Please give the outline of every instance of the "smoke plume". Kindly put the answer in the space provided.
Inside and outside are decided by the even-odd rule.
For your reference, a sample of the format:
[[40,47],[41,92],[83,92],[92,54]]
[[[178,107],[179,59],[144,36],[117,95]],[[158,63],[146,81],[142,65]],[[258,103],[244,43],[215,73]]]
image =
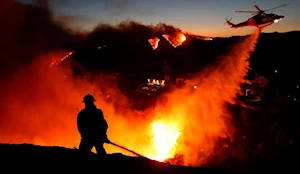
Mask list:
[[4,24],[0,29],[1,43],[0,57],[1,65],[1,72],[2,76],[6,75],[18,69],[18,67],[26,65],[39,55],[50,51],[53,49],[70,49],[76,45],[78,45],[81,39],[77,36],[69,31],[64,26],[53,21],[53,14],[48,8],[46,3],[39,3],[35,5],[24,5],[18,2],[12,0],[10,1],[6,1],[6,5],[2,7],[0,19],[1,23]]
[[148,41],[147,40],[154,37],[160,37],[164,34],[174,35],[175,34],[182,31],[180,29],[163,23],[160,23],[156,25],[145,25],[135,21],[128,20],[122,22],[115,26],[108,24],[99,23],[91,33],[89,33],[88,40],[89,44],[95,45],[108,44],[118,42],[124,42],[128,40],[136,40],[136,39]]

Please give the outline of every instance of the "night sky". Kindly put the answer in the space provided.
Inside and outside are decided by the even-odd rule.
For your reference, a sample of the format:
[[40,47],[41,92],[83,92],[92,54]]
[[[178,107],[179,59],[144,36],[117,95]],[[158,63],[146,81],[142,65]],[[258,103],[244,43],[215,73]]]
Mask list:
[[[291,5],[274,10],[273,13],[285,16],[285,19],[281,21],[277,24],[273,24],[265,28],[263,32],[275,32],[273,31],[283,32],[295,30],[300,30],[300,0],[263,0],[259,1],[247,0],[163,0],[49,0],[49,6],[57,18],[64,21],[70,27],[77,30],[92,30],[99,22],[106,23],[115,24],[128,19],[137,21],[146,24],[156,24],[161,22],[172,25],[181,29],[184,31],[199,35],[217,37],[248,34],[252,32],[254,28],[249,27],[237,29],[230,29],[227,25],[223,25],[225,21],[225,17],[232,18],[232,23],[239,23],[251,17],[251,14],[245,13],[233,13],[232,10],[256,10],[251,4],[256,3],[262,9],[267,9],[287,3]],[[33,0],[19,0],[24,3],[29,3]]]

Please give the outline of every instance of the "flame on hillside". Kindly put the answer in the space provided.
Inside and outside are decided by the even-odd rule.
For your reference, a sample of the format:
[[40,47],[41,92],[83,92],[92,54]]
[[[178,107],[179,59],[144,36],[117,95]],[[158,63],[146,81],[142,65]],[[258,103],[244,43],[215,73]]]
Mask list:
[[148,39],[149,44],[152,46],[153,50],[157,49],[158,48],[158,44],[160,40],[159,38],[155,37],[156,38]]
[[[219,137],[231,137],[234,133],[234,127],[230,124],[231,114],[225,107],[226,103],[234,103],[236,95],[240,91],[240,87],[249,66],[248,57],[253,50],[259,36],[260,31],[239,41],[224,54],[219,57],[218,61],[197,74],[187,85],[180,89],[175,89],[163,96],[156,105],[143,112],[131,109],[131,100],[125,97],[119,88],[118,76],[111,74],[100,74],[89,80],[83,77],[73,76],[74,73],[72,67],[76,61],[72,59],[66,59],[69,55],[70,51],[53,51],[45,54],[46,50],[52,50],[60,48],[81,48],[86,42],[96,47],[103,44],[107,45],[130,38],[140,38],[146,40],[153,36],[164,36],[174,47],[180,45],[186,39],[181,34],[180,30],[172,26],[164,24],[159,24],[155,26],[148,26],[132,21],[126,21],[116,26],[105,24],[99,24],[92,32],[78,38],[72,35],[60,25],[53,22],[52,13],[45,7],[40,8],[33,5],[25,6],[14,0],[4,12],[1,17],[6,25],[2,28],[1,37],[4,49],[0,50],[1,57],[2,72],[9,71],[0,83],[0,94],[2,101],[0,107],[0,143],[31,143],[50,146],[78,147],[80,136],[77,130],[76,123],[77,110],[83,109],[82,99],[85,94],[90,93],[94,95],[97,100],[95,104],[102,109],[109,125],[108,136],[111,141],[129,148],[155,160],[161,161],[181,155],[185,165],[205,165],[210,156],[218,153],[217,143]],[[104,145],[108,153],[121,152],[128,155],[132,155],[110,145]],[[49,61],[54,66],[64,59],[68,60],[64,66],[55,66],[58,68],[49,68]],[[197,82],[197,89],[190,88]],[[60,78],[64,76],[69,78]]]
[[213,38],[211,37],[203,36],[199,36],[194,34],[188,33],[184,33],[187,35],[196,39],[200,40],[209,41],[213,40]]
[[[45,69],[40,67],[47,61],[47,67],[52,58],[61,57],[61,53],[51,53],[41,56],[31,65],[16,72],[11,78],[9,83],[1,83],[1,99],[8,102],[1,105],[0,138],[2,143],[33,143],[41,145],[54,145],[70,147],[78,146],[80,139],[76,126],[77,108],[82,108],[82,97],[87,93],[93,94],[96,99],[96,105],[102,109],[109,125],[108,136],[112,141],[134,150],[152,159],[162,161],[180,154],[184,155],[184,165],[205,165],[210,156],[216,153],[214,148],[219,137],[231,137],[235,130],[229,122],[232,116],[226,108],[225,103],[235,103],[235,99],[249,67],[248,59],[255,46],[261,30],[257,30],[253,35],[249,36],[238,42],[226,53],[220,56],[217,63],[198,73],[191,81],[198,84],[196,89],[191,90],[192,85],[188,84],[183,88],[174,90],[163,97],[154,107],[142,112],[128,109],[129,99],[125,97],[118,88],[117,77],[113,75],[99,74],[92,83],[81,77],[73,77],[71,68],[63,67]],[[175,47],[181,45],[186,38],[182,33],[175,36],[163,35]],[[132,155],[109,145],[104,145],[108,153],[121,152],[125,154]],[[109,101],[106,98],[107,94],[116,97]],[[71,78],[57,78],[66,75]]]
[[183,43],[186,39],[186,36],[182,33],[178,33],[174,35],[163,34],[162,36],[175,48],[183,44]]
[[54,58],[54,61],[53,59],[49,66],[52,67],[56,66],[67,58],[71,56],[74,52],[75,51],[61,51],[59,52],[63,55],[66,55],[61,58]]
[[162,122],[154,121],[152,124],[152,134],[153,132],[152,140],[152,144],[155,150],[155,154],[148,154],[147,156],[151,159],[156,160],[162,162],[169,158],[173,158],[176,153],[176,151],[177,141],[181,133],[180,132],[177,125],[173,124],[166,124]]

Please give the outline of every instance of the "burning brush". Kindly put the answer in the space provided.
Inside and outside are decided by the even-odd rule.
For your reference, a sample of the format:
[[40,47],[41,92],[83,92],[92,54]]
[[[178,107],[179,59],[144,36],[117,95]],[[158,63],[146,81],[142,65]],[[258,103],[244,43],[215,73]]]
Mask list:
[[154,50],[158,48],[158,44],[160,40],[160,39],[156,37],[154,38],[148,40],[148,41],[152,47],[153,49]]
[[183,44],[183,43],[186,39],[186,37],[183,33],[179,33],[174,36],[166,34],[161,35],[175,48]]

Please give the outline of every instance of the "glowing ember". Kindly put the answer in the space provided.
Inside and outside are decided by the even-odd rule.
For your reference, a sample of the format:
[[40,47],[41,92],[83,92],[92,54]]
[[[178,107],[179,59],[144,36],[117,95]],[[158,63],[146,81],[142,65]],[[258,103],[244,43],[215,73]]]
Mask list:
[[155,37],[156,38],[150,39],[148,41],[152,47],[154,51],[156,49],[157,49],[159,41],[161,40],[159,39]]
[[168,158],[174,157],[175,153],[175,149],[177,144],[177,140],[180,134],[179,130],[175,124],[164,124],[160,122],[153,122],[152,125],[152,129],[153,137],[152,142],[153,140],[153,146],[155,147],[156,153],[154,154],[149,155],[150,158],[161,162]]

